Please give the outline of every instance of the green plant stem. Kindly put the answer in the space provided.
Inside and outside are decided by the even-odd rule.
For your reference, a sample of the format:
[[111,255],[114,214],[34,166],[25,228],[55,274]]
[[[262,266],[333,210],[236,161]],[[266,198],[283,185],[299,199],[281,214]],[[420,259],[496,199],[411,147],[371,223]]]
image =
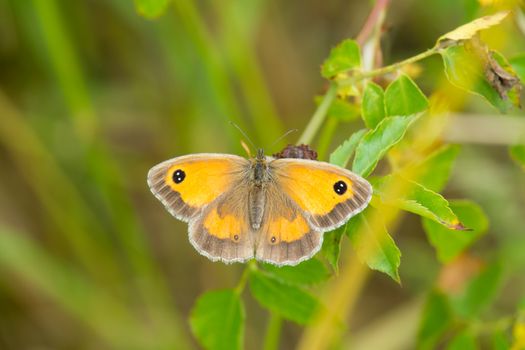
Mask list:
[[317,109],[312,117],[309,122],[305,130],[299,139],[297,144],[310,144],[318,131],[324,120],[327,114],[329,108],[335,98],[337,94],[337,84],[332,83],[329,89],[323,98]]
[[257,266],[255,260],[250,260],[247,264],[236,287],[235,288],[235,292],[240,295],[243,292],[250,274],[252,271],[257,269]]
[[264,339],[263,350],[277,350],[279,346],[280,335],[281,333],[282,318],[274,312],[270,311],[269,313],[269,317],[266,332]]
[[318,159],[322,160],[326,159],[326,155],[330,146],[332,139],[336,129],[339,124],[339,120],[335,118],[329,118],[320,134],[319,139],[317,146]]
[[436,46],[428,50],[404,60],[391,65],[376,69],[356,74],[346,79],[339,80],[337,83],[338,87],[344,87],[355,84],[355,83],[365,79],[383,75],[397,70],[403,66],[412,63],[419,61],[435,54],[439,53],[439,48]]

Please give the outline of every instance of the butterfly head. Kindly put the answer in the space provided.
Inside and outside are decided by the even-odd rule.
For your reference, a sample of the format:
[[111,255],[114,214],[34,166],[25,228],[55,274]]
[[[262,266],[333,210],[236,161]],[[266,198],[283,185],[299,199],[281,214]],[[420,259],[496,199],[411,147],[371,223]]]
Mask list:
[[257,161],[261,161],[265,160],[266,156],[265,158],[264,150],[262,148],[258,148],[257,150],[256,159]]

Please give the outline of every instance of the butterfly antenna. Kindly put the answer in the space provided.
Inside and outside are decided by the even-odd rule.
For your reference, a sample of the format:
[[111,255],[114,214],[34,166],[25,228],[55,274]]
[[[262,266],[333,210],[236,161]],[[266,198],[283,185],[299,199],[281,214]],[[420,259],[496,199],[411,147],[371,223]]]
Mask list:
[[294,132],[296,132],[299,130],[297,129],[291,129],[286,132],[286,133],[281,136],[275,141],[274,142],[271,146],[270,148],[274,146],[280,141],[286,137],[290,134]]
[[230,124],[236,128],[247,140],[252,145],[254,149],[258,149],[257,148],[250,138],[247,135],[238,125],[231,121],[230,120]]

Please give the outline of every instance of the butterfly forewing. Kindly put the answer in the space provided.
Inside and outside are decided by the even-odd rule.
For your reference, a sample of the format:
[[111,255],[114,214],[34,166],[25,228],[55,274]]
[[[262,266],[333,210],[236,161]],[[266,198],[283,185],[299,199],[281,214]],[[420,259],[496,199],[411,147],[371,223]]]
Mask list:
[[278,159],[271,162],[270,165],[276,175],[275,177],[280,187],[299,208],[309,215],[310,223],[322,231],[332,230],[342,225],[351,217],[362,211],[369,203],[372,193],[372,187],[366,180],[350,171],[325,162],[297,159]]
[[228,191],[242,179],[242,175],[249,165],[249,161],[241,157],[223,154],[197,154],[175,158],[161,163],[151,169],[148,174],[148,183],[152,192],[165,206],[170,213],[180,220],[189,221],[220,196]]

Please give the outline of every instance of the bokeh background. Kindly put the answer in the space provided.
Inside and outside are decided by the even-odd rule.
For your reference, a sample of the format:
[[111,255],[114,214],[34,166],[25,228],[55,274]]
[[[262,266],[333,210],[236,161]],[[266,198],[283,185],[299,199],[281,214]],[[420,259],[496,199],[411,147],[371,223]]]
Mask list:
[[[285,142],[294,143],[316,109],[314,97],[325,92],[326,84],[318,72],[331,47],[345,38],[357,36],[374,2],[370,1],[298,1],[174,0],[161,17],[149,20],[138,14],[131,0],[32,0],[0,0],[0,349],[169,349],[198,348],[186,320],[196,298],[205,290],[235,286],[243,266],[213,263],[198,254],[187,241],[186,225],[174,220],[150,193],[146,183],[147,170],[156,163],[178,155],[199,152],[245,153],[239,144],[243,137],[229,122],[235,122],[268,153],[278,152]],[[470,144],[467,137],[444,196],[452,198],[472,198],[483,207],[491,222],[490,232],[471,249],[477,258],[500,256],[509,262],[498,299],[488,312],[498,316],[512,311],[525,289],[525,178],[522,170],[509,159],[505,144]],[[423,296],[434,285],[441,269],[416,217],[404,217],[395,238],[403,254],[401,268],[402,287],[380,273],[372,273],[350,323],[354,338],[363,339],[386,329],[394,334],[404,326],[416,329]],[[394,0],[388,12],[383,39],[384,62],[394,62],[426,50],[442,34],[488,11],[475,0]],[[490,40],[491,45],[509,57],[525,50],[524,40],[515,23],[508,20]],[[417,67],[422,72],[417,81],[427,94],[436,89],[459,93],[445,83],[440,57],[432,57]],[[246,346],[258,350],[268,316],[246,293],[247,311]],[[499,116],[482,98],[466,96],[454,105],[457,112]],[[340,124],[324,155],[360,126],[360,121]],[[282,349],[293,348],[301,334],[301,327],[287,323],[282,332]],[[272,146],[281,134],[295,127],[299,132]],[[400,322],[386,322],[396,316]],[[463,130],[467,136],[476,130]]]

